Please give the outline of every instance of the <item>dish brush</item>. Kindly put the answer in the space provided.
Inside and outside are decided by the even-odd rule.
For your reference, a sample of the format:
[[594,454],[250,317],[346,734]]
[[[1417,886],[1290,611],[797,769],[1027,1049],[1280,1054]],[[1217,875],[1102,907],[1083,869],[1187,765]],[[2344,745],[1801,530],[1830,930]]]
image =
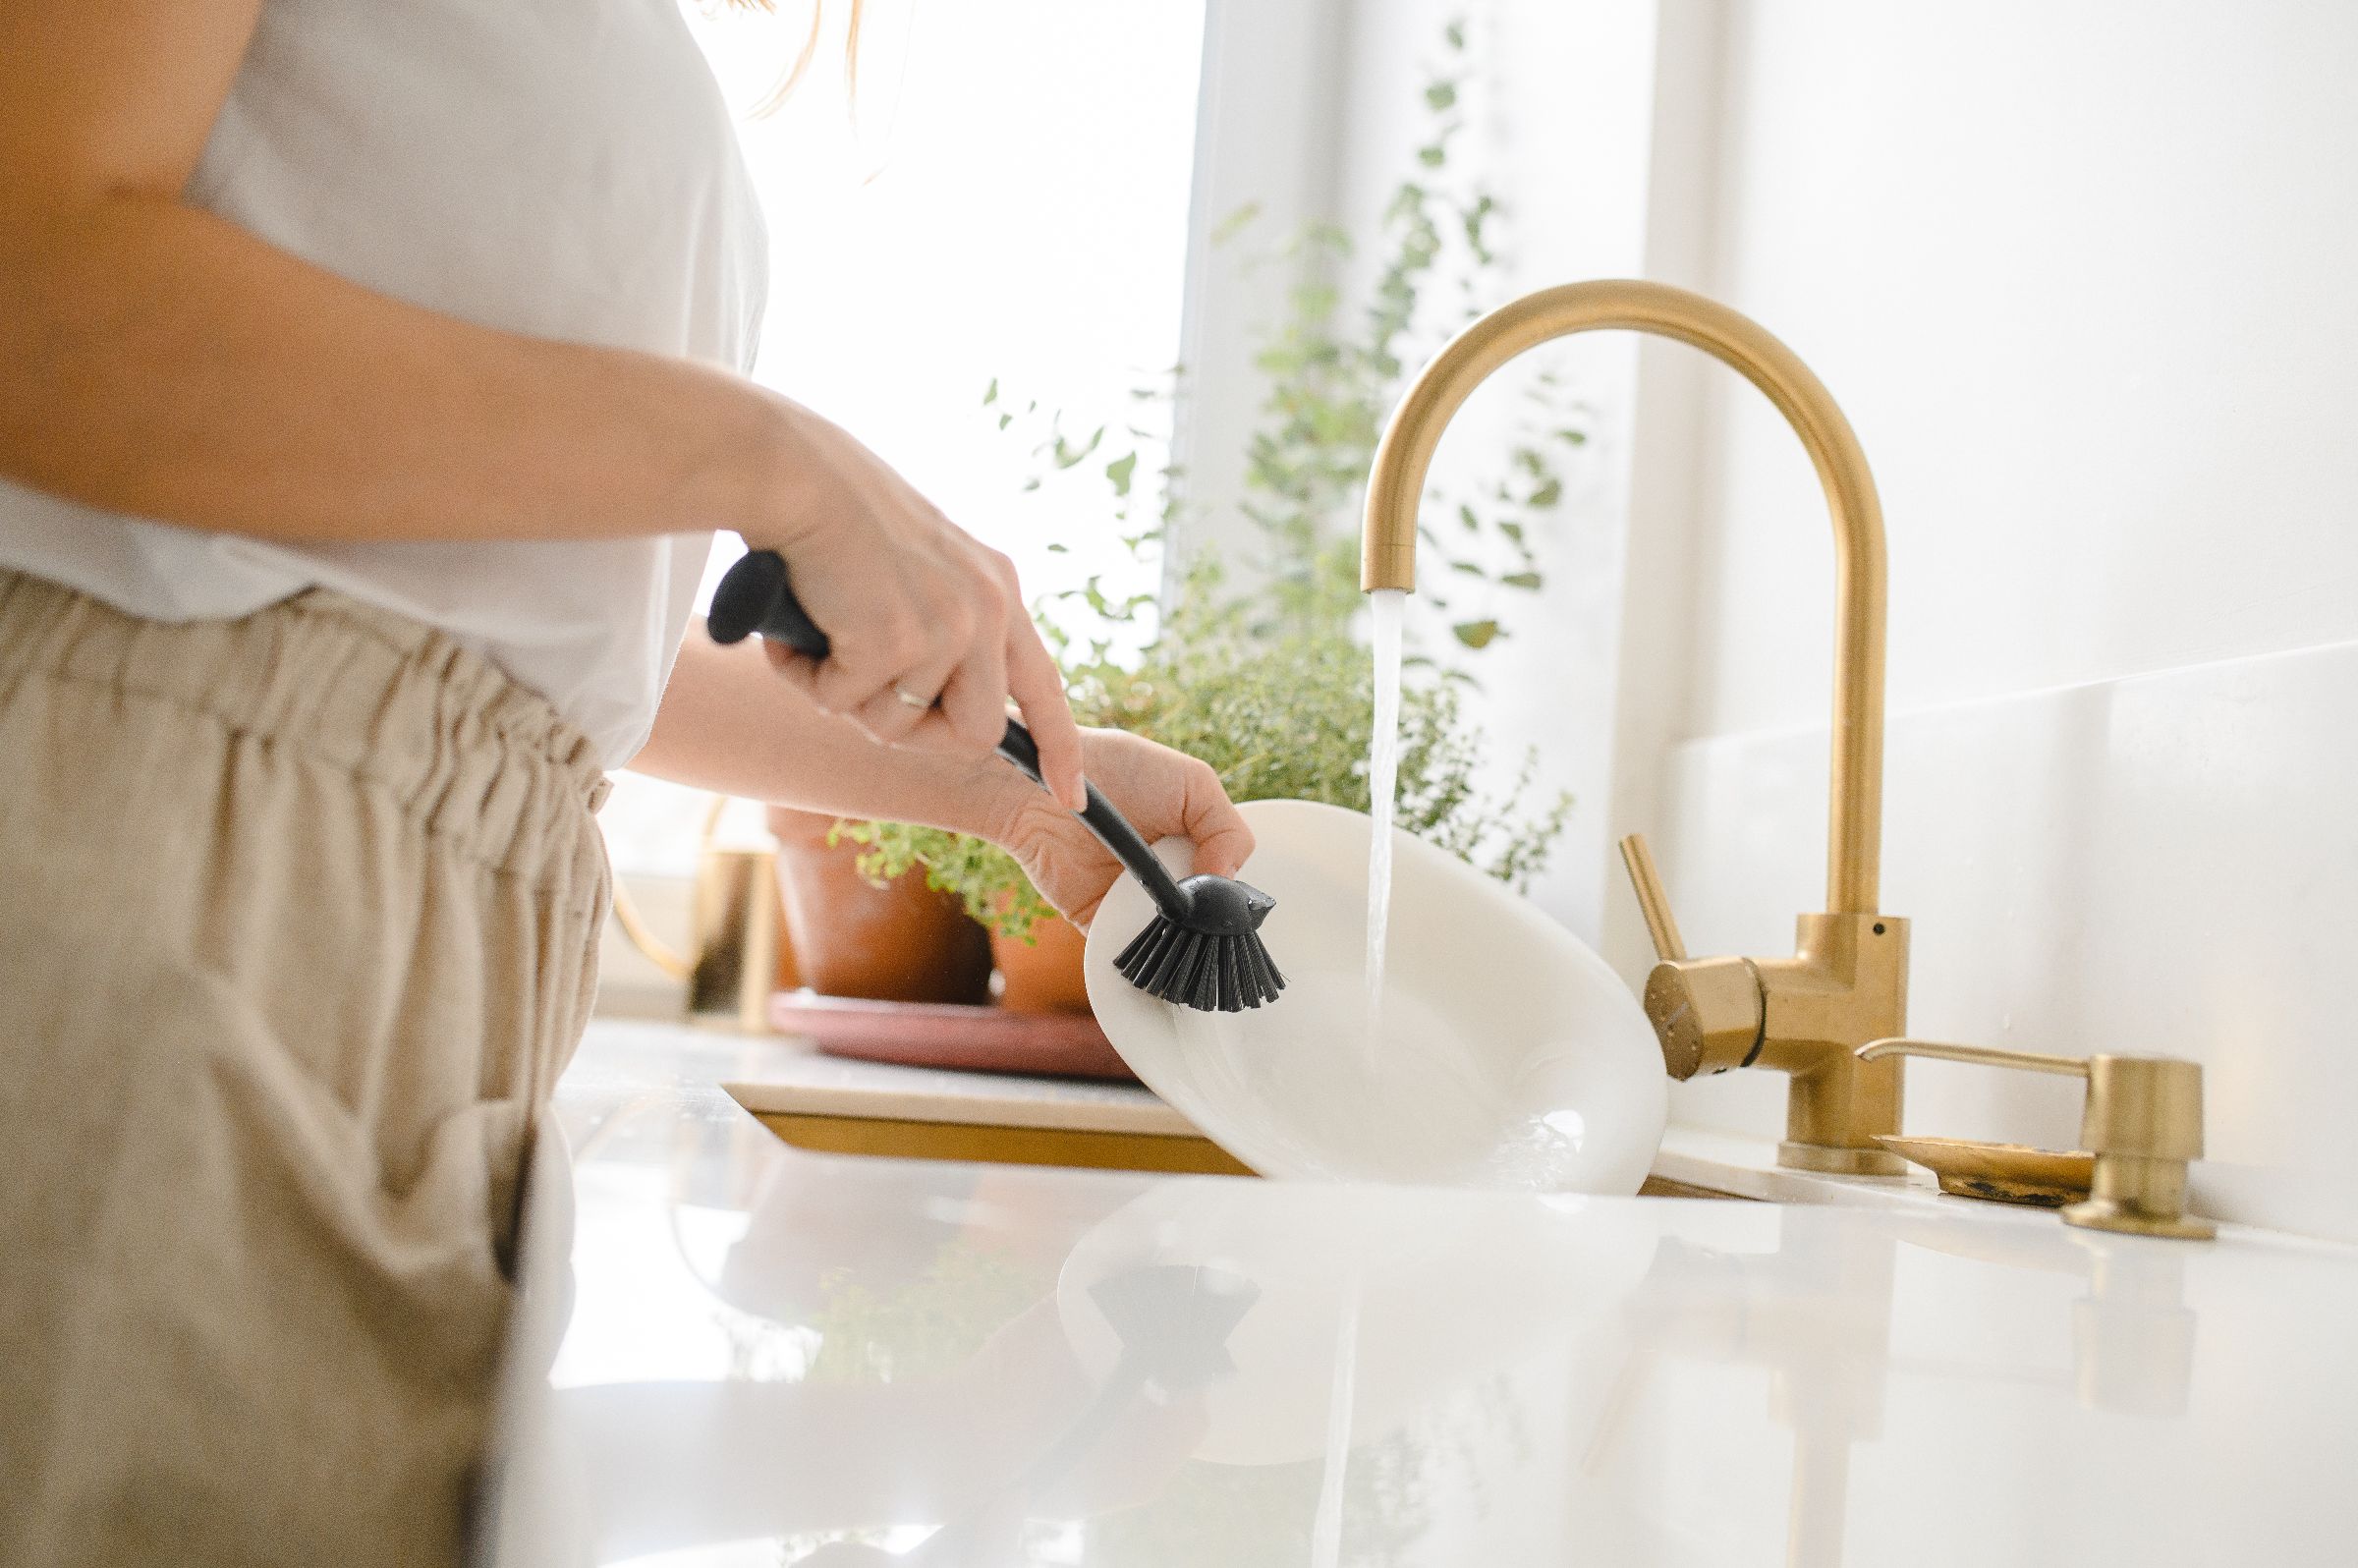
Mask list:
[[[1258,931],[1276,902],[1270,896],[1240,881],[1204,873],[1176,879],[1118,810],[1090,784],[1085,809],[1075,814],[1140,882],[1157,909],[1156,917],[1115,959],[1116,970],[1139,988],[1158,998],[1202,1011],[1237,1012],[1274,1001],[1286,984]],[[716,588],[706,623],[708,635],[718,644],[735,644],[757,633],[815,661],[827,658],[830,643],[794,596],[785,560],[774,551],[757,549],[732,566]],[[1011,717],[995,753],[1038,783],[1042,783],[1038,749],[1027,728]]]

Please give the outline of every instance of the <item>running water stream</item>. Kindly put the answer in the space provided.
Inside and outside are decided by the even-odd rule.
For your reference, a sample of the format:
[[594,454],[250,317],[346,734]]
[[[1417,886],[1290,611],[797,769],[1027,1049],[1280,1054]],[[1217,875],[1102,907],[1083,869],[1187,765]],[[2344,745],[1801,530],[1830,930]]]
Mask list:
[[1368,1003],[1368,1039],[1372,1046],[1381,1023],[1392,871],[1394,801],[1397,783],[1404,591],[1379,589],[1369,594],[1372,609],[1375,699],[1370,766],[1372,832],[1369,868],[1366,977]]

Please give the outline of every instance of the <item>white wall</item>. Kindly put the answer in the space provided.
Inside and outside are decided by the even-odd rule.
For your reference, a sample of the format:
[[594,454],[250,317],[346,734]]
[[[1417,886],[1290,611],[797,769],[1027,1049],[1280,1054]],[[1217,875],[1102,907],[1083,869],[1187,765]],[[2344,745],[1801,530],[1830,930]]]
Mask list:
[[[1720,296],[1786,337],[1843,402],[1877,470],[1889,522],[1892,612],[1885,908],[1915,920],[1914,1032],[2036,1049],[2167,1051],[2209,1065],[2211,1158],[2197,1192],[2213,1213],[2358,1237],[2358,1033],[2343,1005],[2358,929],[2358,8],[2326,0],[1902,7],[1865,0],[1687,7],[1718,37],[1690,57],[1689,85],[1713,105],[1710,153],[1685,172],[1711,219],[1690,270],[1656,273]],[[1830,587],[1829,537],[1803,455],[1768,406],[1715,372],[1703,402],[1685,558],[1627,579],[1629,602],[1676,606],[1692,664],[1672,681],[1631,665],[1623,686],[1678,717],[1662,789],[1616,797],[1618,818],[1651,818],[1690,943],[1698,951],[1780,952],[1820,881]],[[1937,1065],[1910,1069],[1910,1130],[2061,1143],[2073,1137],[2073,1085]],[[1677,1116],[1766,1134],[1780,1125],[1781,1080],[1738,1074],[1679,1092]],[[1633,918],[1621,904],[1614,952],[1629,956]]]
[[[1793,341],[1843,401],[1879,472],[1893,537],[1892,700],[1903,707],[2097,679],[2358,637],[2358,8],[2332,0],[2113,5],[2024,0],[1964,8],[1892,6],[1866,0],[1781,0],[1727,8],[1715,241],[1708,285]],[[1818,719],[1828,580],[1815,490],[1798,449],[1766,406],[1746,396],[1725,408],[1704,594],[1705,660],[1691,718],[1700,734]]]
[[[2162,1051],[2207,1063],[2211,1157],[2197,1172],[2197,1202],[2218,1215],[2358,1239],[2358,1031],[2339,1002],[2358,943],[2358,7],[2331,0],[1993,1],[1970,8],[1825,0],[1475,0],[1491,66],[1481,110],[1490,156],[1519,217],[1513,254],[1518,285],[1629,272],[1704,289],[1756,315],[1808,359],[1851,415],[1881,482],[1890,529],[1891,629],[1884,907],[1915,921],[1915,1032],[2031,1049]],[[1750,389],[1689,350],[1600,339],[1577,351],[1604,428],[1579,526],[1549,543],[1550,589],[1491,669],[1482,720],[1506,742],[1535,739],[1581,805],[1542,902],[1640,980],[1645,940],[1610,849],[1618,832],[1650,830],[1696,951],[1789,952],[1793,916],[1822,897],[1832,549],[1817,487],[1791,435]],[[1446,0],[1341,0],[1330,211],[1363,216],[1395,178],[1413,89]],[[1910,1130],[2068,1145],[2076,1135],[2075,1085],[1925,1063],[1910,1069]],[[1782,1128],[1783,1079],[1744,1072],[1677,1092],[1682,1120],[1772,1136]],[[1441,463],[1483,460],[1480,409]]]

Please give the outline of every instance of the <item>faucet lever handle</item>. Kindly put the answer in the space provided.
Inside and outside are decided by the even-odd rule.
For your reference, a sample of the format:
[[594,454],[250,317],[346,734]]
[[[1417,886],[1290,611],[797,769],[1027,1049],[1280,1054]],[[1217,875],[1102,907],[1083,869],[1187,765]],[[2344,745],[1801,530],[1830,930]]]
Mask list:
[[1620,851],[1658,960],[1666,963],[1687,959],[1688,955],[1647,841],[1643,833],[1633,833],[1620,840]]

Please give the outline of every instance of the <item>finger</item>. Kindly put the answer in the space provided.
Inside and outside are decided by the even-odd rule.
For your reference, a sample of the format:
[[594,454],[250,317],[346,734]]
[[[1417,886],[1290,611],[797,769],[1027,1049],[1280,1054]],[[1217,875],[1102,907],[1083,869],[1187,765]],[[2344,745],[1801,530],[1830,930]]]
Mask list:
[[899,746],[907,743],[929,714],[930,704],[923,709],[902,700],[898,693],[902,688],[896,682],[893,687],[871,698],[846,716],[873,741],[888,746]]
[[816,679],[817,666],[810,659],[796,652],[786,644],[762,639],[760,645],[772,669],[807,696],[812,696]]
[[1255,836],[1209,766],[1197,761],[1185,770],[1182,814],[1185,833],[1196,843],[1196,869],[1217,875],[1232,876],[1248,862],[1256,847]]
[[978,751],[994,748],[1004,734],[1008,694],[1008,671],[1004,644],[995,640],[986,640],[950,673],[940,693],[938,712],[957,737]]
[[1070,924],[1085,933],[1089,930],[1106,896],[1124,872],[1124,868],[1109,855],[1103,855],[1103,866],[1090,881],[1097,890],[1095,895],[1074,903],[1072,907],[1058,910]]
[[[902,749],[945,752],[970,756],[982,751],[971,736],[955,727],[943,709],[936,706],[914,726],[889,744]],[[1043,807],[1061,815],[1061,807],[1043,793],[1038,797]]]
[[940,673],[932,686],[912,692],[930,698],[965,644],[971,620],[955,609],[931,616],[903,597],[881,624],[834,638],[829,656],[818,668],[813,696],[826,710],[858,718],[877,697],[887,697],[895,684],[933,669]]
[[947,669],[937,666],[905,675],[886,684],[885,689],[872,697],[856,712],[855,719],[871,737],[886,744],[904,744],[936,710],[935,701],[951,672]]
[[1037,628],[1019,611],[1010,629],[1008,687],[1038,747],[1043,783],[1068,810],[1079,812],[1087,806],[1080,732],[1065,694],[1062,673],[1040,640]]
[[826,712],[857,719],[875,698],[885,695],[899,669],[908,667],[904,664],[849,654],[838,650],[814,669],[810,689],[814,701]]
[[1118,881],[1124,868],[1076,817],[1056,810],[1054,822],[1046,826],[1041,839],[1024,859],[1038,890],[1075,926],[1086,931],[1110,888]]

